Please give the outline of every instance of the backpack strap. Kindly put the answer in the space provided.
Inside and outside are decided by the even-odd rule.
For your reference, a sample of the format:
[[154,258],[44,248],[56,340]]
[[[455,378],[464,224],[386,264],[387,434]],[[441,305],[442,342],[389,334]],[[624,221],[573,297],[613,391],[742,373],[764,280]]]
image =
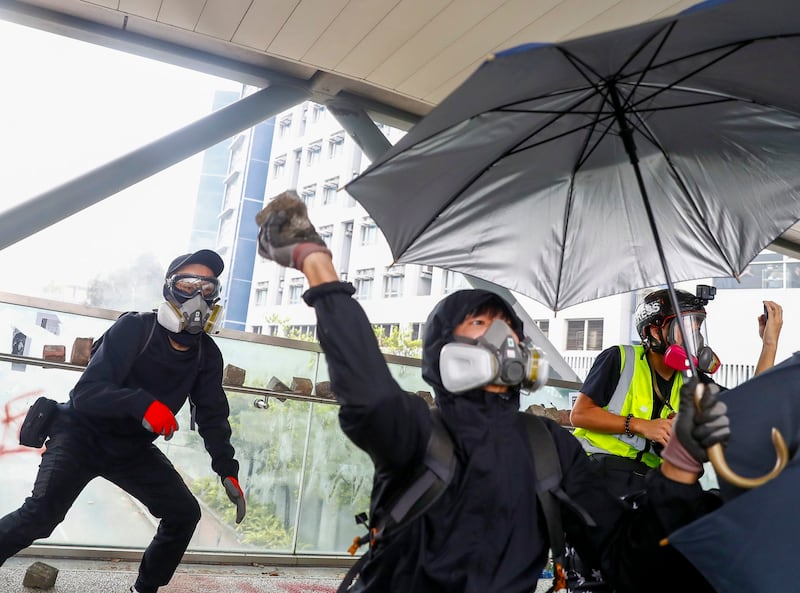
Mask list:
[[553,436],[540,418],[532,414],[520,412],[524,423],[535,465],[537,499],[542,510],[546,525],[554,564],[552,591],[567,591],[567,575],[565,570],[566,554],[566,540],[561,517],[562,505],[569,507],[590,527],[595,527],[596,523],[585,509],[572,500],[562,487],[562,474],[560,460]]
[[146,313],[142,313],[142,317],[148,316],[151,318],[150,327],[149,331],[145,340],[141,344],[140,348],[137,355],[137,358],[144,352],[151,342],[154,334],[157,323],[157,317],[155,313],[150,312]]
[[[424,471],[390,502],[388,510],[376,523],[370,526],[366,535],[355,538],[349,549],[350,554],[354,555],[363,544],[369,543],[371,548],[380,543],[388,533],[395,534],[408,526],[430,509],[451,483],[458,465],[452,439],[442,421],[438,410],[434,408],[431,415],[432,420],[431,431],[423,461]],[[350,568],[336,592],[343,593],[352,587],[369,555],[369,550]],[[367,523],[365,513],[356,516],[356,523]]]
[[562,472],[558,455],[553,438],[542,421],[535,414],[521,413],[534,459],[536,478],[536,495],[544,515],[554,561],[563,565],[566,549],[565,536],[561,520],[560,501],[553,492],[561,489]]
[[[121,314],[118,318],[118,320],[127,315],[133,315],[138,314],[143,318],[145,318],[145,324],[147,323],[146,318],[150,317],[150,324],[149,331],[146,327],[142,335],[139,348],[135,358],[137,358],[143,353],[150,343],[154,334],[157,323],[156,313],[150,312],[139,313],[130,311]],[[105,336],[105,331],[98,339],[93,341],[90,352],[90,358],[98,350]]]

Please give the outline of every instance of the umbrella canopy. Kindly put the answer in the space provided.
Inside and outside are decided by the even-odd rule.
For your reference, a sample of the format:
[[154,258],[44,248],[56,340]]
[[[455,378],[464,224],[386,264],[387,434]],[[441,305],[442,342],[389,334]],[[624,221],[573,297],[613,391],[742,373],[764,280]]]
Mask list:
[[795,560],[797,535],[800,531],[800,513],[797,509],[797,496],[800,491],[800,462],[796,454],[800,444],[800,401],[795,388],[800,382],[800,354],[796,354],[780,364],[733,389],[720,394],[720,398],[726,402],[731,423],[731,438],[726,448],[726,458],[731,467],[741,475],[749,476],[762,475],[774,464],[775,454],[769,436],[769,429],[775,426],[786,436],[793,459],[778,477],[757,488],[744,492],[724,482],[720,482],[721,492],[726,503],[718,510],[670,535],[669,542],[692,561],[720,593],[769,593],[785,590],[796,590],[800,577],[800,564]]
[[430,264],[480,277],[529,296],[556,311],[587,300],[674,281],[717,276],[737,276],[759,252],[800,218],[800,59],[800,9],[795,0],[734,0],[707,2],[678,16],[562,43],[523,46],[494,56],[347,188],[380,226],[398,262]]

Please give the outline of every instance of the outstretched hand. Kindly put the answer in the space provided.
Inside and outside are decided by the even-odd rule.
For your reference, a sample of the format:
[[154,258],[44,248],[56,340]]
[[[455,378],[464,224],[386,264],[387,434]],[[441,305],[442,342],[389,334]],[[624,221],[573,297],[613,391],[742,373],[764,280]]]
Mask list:
[[273,198],[264,209],[257,214],[256,221],[260,228],[258,238],[258,253],[263,257],[286,267],[292,267],[302,271],[303,262],[308,255],[317,252],[324,252],[330,255],[328,248],[309,219],[306,204],[292,191],[287,191]]
[[232,476],[227,476],[222,482],[228,497],[236,506],[236,524],[241,523],[245,516],[246,512],[246,505],[244,493],[236,478]]

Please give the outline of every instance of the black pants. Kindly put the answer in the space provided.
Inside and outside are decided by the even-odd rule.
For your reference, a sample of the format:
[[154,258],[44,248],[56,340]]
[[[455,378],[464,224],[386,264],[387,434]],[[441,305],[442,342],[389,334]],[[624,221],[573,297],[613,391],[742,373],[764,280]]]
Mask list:
[[96,477],[103,477],[142,502],[160,522],[156,534],[143,555],[136,584],[138,590],[152,591],[169,582],[187,547],[200,518],[199,504],[169,460],[155,445],[149,444],[132,455],[123,457],[110,455],[86,430],[70,419],[62,412],[54,422],[31,494],[19,509],[0,519],[0,565],[16,553],[32,544],[34,540],[48,537],[62,520],[85,486]]
[[622,498],[635,494],[645,489],[645,477],[651,468],[643,463],[632,459],[609,454],[593,453],[589,458],[598,464],[599,472],[609,491],[617,497]]

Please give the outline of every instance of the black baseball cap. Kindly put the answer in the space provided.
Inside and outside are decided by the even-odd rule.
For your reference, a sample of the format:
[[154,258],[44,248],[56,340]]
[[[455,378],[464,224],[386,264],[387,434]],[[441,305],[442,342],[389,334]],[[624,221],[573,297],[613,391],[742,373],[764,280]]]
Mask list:
[[202,249],[192,253],[186,254],[179,256],[172,261],[168,267],[165,276],[167,278],[183,267],[190,264],[199,264],[204,265],[211,269],[215,277],[218,277],[222,272],[224,268],[224,263],[221,257],[214,251],[206,249]]

